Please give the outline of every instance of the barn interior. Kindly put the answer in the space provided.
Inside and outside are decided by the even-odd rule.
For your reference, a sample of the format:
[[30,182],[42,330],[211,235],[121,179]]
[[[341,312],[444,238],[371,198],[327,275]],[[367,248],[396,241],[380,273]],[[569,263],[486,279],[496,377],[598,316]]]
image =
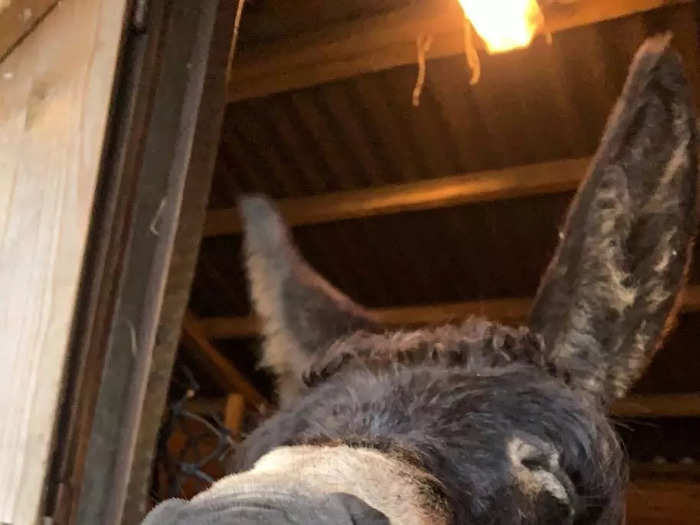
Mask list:
[[[475,36],[482,74],[474,85],[464,52],[463,19],[456,0],[351,0],[340,2],[277,0],[248,0],[243,9],[230,81],[229,96],[201,247],[163,418],[152,423],[160,428],[150,493],[152,503],[172,496],[190,497],[223,473],[237,441],[272,411],[277,401],[270,375],[259,367],[259,325],[249,304],[241,250],[241,225],[235,205],[239,195],[260,192],[277,200],[306,259],[328,280],[393,326],[410,326],[480,315],[513,324],[523,323],[539,279],[554,250],[565,211],[597,145],[606,120],[620,92],[633,54],[647,36],[672,30],[674,47],[682,54],[696,97],[700,101],[700,68],[697,2],[584,0],[541,3],[551,38],[539,34],[527,48],[488,54]],[[697,246],[679,321],[630,397],[615,405],[612,412],[632,463],[628,523],[693,524],[700,512],[700,361],[696,352],[700,335],[700,250]],[[420,69],[426,74],[417,106],[413,95]]]

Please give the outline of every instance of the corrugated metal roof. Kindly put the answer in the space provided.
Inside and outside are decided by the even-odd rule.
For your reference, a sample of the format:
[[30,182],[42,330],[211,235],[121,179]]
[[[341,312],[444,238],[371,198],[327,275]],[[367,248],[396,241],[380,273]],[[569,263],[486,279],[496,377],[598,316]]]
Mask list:
[[301,90],[235,103],[228,109],[221,155],[222,168],[217,172],[216,191],[211,207],[229,206],[236,191],[261,191],[277,197],[295,197],[385,184],[592,154],[609,111],[620,92],[632,55],[646,36],[670,27],[676,33],[675,44],[685,56],[690,74],[697,80],[698,63],[693,5],[682,5],[555,34],[552,46],[539,39],[528,49],[494,56],[482,55],[482,79],[476,86],[471,86],[463,55],[428,61],[426,82],[419,108],[412,107],[411,96],[416,78],[416,66],[406,66]]
[[[244,9],[244,20],[240,32],[240,44],[242,48],[253,47],[311,31],[316,31],[321,27],[366,17],[397,9],[412,3],[417,0],[344,0],[340,2],[330,2],[326,0],[304,0],[303,7],[298,0],[247,0]],[[443,3],[447,0],[418,0],[422,2]]]

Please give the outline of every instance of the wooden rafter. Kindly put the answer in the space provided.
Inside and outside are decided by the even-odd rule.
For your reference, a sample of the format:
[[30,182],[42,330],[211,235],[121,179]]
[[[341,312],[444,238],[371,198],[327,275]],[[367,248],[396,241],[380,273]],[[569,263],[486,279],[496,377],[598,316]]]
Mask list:
[[[631,396],[616,402],[612,405],[610,413],[615,417],[628,418],[691,417],[700,417],[700,392],[693,393],[644,395]],[[230,398],[196,398],[188,401],[186,405],[187,409],[196,413],[210,415],[227,413]],[[650,466],[653,471],[661,471],[665,469],[661,467],[655,469]],[[683,473],[688,469],[675,468]],[[672,470],[670,467],[664,470]]]
[[20,1],[0,2],[0,61],[13,50],[16,45],[31,32],[50,10],[54,8],[59,0],[18,0]]
[[[277,204],[287,223],[293,226],[307,224],[314,224],[386,214],[437,208],[462,204],[555,193],[575,190],[585,173],[590,158],[576,158],[467,174],[409,183],[388,185],[376,188],[332,193],[317,196],[278,200]],[[237,208],[208,210],[204,233],[205,237],[234,234],[241,232],[241,222]]]
[[245,398],[240,394],[234,393],[227,396],[224,408],[224,424],[234,438],[238,437],[240,433],[243,421],[245,408]]
[[[474,315],[507,322],[516,322],[524,320],[529,314],[532,298],[506,298],[480,301],[474,301],[417,306],[374,309],[370,311],[378,321],[389,326],[413,326],[445,322]],[[260,334],[260,324],[258,318],[254,316],[244,317],[214,317],[201,319],[200,327],[208,337],[220,339],[254,337]],[[686,287],[683,298],[682,312],[700,312],[700,284]]]
[[[463,16],[456,0],[452,2],[416,2],[408,7],[384,14],[329,27],[312,34],[306,34],[277,43],[241,51],[234,65],[228,100],[235,101],[305,87],[416,62],[416,39],[420,33],[433,34],[433,43],[427,58],[434,58],[464,53]],[[552,5],[545,10],[547,30],[553,33],[675,4],[687,3],[693,0],[582,0],[572,3]]]
[[691,480],[669,482],[665,481],[632,481],[627,491],[627,509],[626,524],[653,525],[659,524],[670,525],[687,525],[695,522],[700,514],[700,482]]
[[617,401],[612,408],[612,414],[618,417],[628,418],[639,417],[637,418],[652,417],[700,417],[700,393],[694,393],[673,394],[641,395],[633,396]]
[[198,322],[192,315],[188,313],[183,322],[183,328],[181,341],[185,348],[189,350],[193,358],[203,365],[203,366],[218,385],[227,392],[237,392],[241,394],[248,404],[257,410],[263,409],[267,404],[267,400],[223,354],[209,340],[207,335]]

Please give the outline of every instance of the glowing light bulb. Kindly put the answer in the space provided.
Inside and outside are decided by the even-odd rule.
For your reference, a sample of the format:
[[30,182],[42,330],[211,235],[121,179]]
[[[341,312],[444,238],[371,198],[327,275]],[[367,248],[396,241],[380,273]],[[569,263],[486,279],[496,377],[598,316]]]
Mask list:
[[489,53],[497,53],[528,46],[539,28],[544,24],[544,17],[536,0],[458,0],[461,6],[477,32],[484,41]]

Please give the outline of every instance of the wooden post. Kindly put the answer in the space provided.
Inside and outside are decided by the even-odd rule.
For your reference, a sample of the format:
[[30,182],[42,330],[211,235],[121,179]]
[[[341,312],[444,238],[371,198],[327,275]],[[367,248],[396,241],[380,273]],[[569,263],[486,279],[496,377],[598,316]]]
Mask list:
[[58,0],[9,0],[7,1],[0,1],[0,62],[12,52],[15,46],[34,29],[39,22],[46,16],[49,11],[57,5]]
[[127,524],[137,523],[141,520],[151,501],[150,496],[152,469],[162,415],[165,408],[172,370],[180,340],[182,325],[198,258],[204,220],[208,203],[223,119],[230,60],[230,46],[233,30],[236,7],[236,2],[219,1],[212,35],[203,91],[205,95],[197,122],[180,216],[174,241],[174,246],[166,283],[150,371],[143,404],[144,409],[139,428],[122,523]]
[[234,437],[239,437],[245,409],[245,401],[242,395],[234,393],[229,395],[226,400],[224,418],[224,424]]

